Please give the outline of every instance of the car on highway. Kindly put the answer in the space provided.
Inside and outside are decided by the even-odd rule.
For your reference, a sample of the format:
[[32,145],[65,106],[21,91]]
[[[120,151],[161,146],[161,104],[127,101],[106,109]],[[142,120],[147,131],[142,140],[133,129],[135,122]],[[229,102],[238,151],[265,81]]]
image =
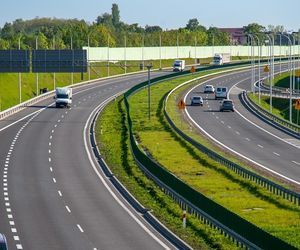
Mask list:
[[204,89],[204,93],[215,93],[215,89],[213,85],[205,85]]
[[202,106],[203,106],[203,102],[204,104],[203,99],[201,96],[193,96],[191,99],[191,106],[197,105]]
[[220,110],[220,112],[226,111],[230,111],[234,112],[234,104],[232,100],[228,99],[225,99],[221,101]]
[[228,88],[227,87],[223,87],[219,86],[221,87],[217,87],[215,93],[215,97],[216,101],[218,99],[227,99],[228,92]]
[[7,240],[6,239],[5,235],[0,233],[0,250],[8,250]]

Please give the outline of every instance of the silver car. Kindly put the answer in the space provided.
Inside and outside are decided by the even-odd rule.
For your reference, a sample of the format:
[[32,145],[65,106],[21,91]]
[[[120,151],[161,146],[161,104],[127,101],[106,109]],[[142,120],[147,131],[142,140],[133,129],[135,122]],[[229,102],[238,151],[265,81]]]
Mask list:
[[200,96],[193,96],[191,99],[191,105],[194,106],[194,105],[203,106],[203,98]]

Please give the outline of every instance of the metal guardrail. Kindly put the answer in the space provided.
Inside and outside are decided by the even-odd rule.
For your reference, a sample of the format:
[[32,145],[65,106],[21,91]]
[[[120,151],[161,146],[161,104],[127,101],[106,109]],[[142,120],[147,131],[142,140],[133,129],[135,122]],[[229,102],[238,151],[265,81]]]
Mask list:
[[93,152],[96,159],[100,167],[105,175],[108,179],[118,191],[137,212],[141,214],[144,219],[151,225],[162,235],[177,248],[184,250],[188,250],[192,249],[188,244],[183,241],[157,220],[148,209],[147,209],[134,198],[131,194],[114,175],[106,163],[101,155],[97,144],[95,132],[96,122],[99,116],[107,104],[115,98],[111,98],[102,106],[98,108],[95,114],[93,114],[92,120],[89,129],[90,141]]
[[176,126],[167,113],[166,109],[164,109],[164,114],[171,127],[185,140],[194,146],[203,153],[207,155],[214,160],[220,163],[232,171],[246,179],[250,180],[261,186],[265,188],[271,192],[300,206],[300,194],[299,194],[269,180],[257,174],[252,172],[229,160],[206,147],[198,142],[187,135]]
[[247,92],[243,92],[241,98],[244,104],[248,107],[251,112],[259,116],[265,120],[266,120],[272,125],[282,130],[287,133],[300,139],[300,127],[295,124],[289,122],[272,114],[255,103],[248,97],[248,93]]
[[[213,228],[218,230],[224,235],[228,237],[242,248],[251,249],[295,249],[295,248],[283,241],[273,236],[247,221],[198,192],[169,172],[163,167],[146,155],[138,146],[134,137],[132,126],[132,122],[130,114],[130,107],[128,99],[132,94],[146,86],[149,82],[144,82],[132,88],[124,94],[124,100],[127,116],[127,122],[129,130],[130,147],[133,155],[137,163],[145,174],[151,179],[167,194],[171,197],[184,209],[193,214],[203,222]],[[151,80],[151,84],[182,74],[173,74],[169,76],[159,77]]]

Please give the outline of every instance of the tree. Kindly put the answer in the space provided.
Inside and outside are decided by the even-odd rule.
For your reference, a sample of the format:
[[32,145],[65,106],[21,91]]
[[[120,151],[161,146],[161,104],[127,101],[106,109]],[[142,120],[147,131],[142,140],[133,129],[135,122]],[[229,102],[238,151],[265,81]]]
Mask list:
[[120,13],[119,8],[117,4],[112,4],[112,23],[115,28],[117,28],[120,22]]
[[161,32],[162,30],[163,29],[159,26],[150,26],[146,25],[145,28],[145,32],[148,33]]
[[96,22],[98,25],[102,24],[108,27],[112,27],[113,25],[112,19],[112,15],[108,14],[109,13],[106,13],[102,14],[103,15],[97,17]]
[[198,26],[199,28],[199,22],[197,18],[192,18],[194,19],[190,19],[187,24],[186,26],[186,30],[187,29],[191,31],[193,31],[197,30]]
[[257,34],[266,32],[266,28],[263,26],[256,23],[251,23],[244,27],[244,30],[245,34]]
[[8,41],[5,40],[0,38],[0,49],[5,50],[9,49],[10,46]]
[[186,29],[192,31],[204,31],[205,33],[206,29],[204,26],[200,25],[200,24],[197,18],[192,18],[194,19],[190,19],[187,24],[185,28]]

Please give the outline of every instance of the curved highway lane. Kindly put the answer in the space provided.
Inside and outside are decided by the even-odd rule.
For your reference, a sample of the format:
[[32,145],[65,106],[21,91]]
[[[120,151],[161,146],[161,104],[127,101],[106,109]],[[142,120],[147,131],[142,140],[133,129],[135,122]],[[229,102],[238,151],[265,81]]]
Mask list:
[[[193,122],[194,126],[213,140],[232,152],[257,165],[300,186],[300,161],[299,157],[300,149],[300,140],[294,138],[264,122],[247,110],[241,103],[239,99],[239,94],[245,90],[250,90],[251,70],[228,74],[209,80],[194,88],[186,95],[187,104],[193,95],[202,95],[204,98],[204,107],[192,106],[187,106],[186,111]],[[230,90],[230,99],[234,100],[236,112],[219,112],[220,101],[214,99],[214,94],[204,94],[203,89],[205,84],[211,84],[215,86],[227,86]],[[274,71],[278,71],[278,66],[276,66]]]
[[[87,155],[83,139],[83,130],[90,114],[97,106],[105,100],[138,83],[147,79],[147,74],[103,80],[95,84],[74,89],[72,109],[57,109],[52,106],[47,107],[53,100],[47,100],[40,103],[0,122],[0,158],[2,181],[2,190],[0,200],[0,211],[1,217],[0,232],[6,234],[9,244],[9,249],[28,249],[32,250],[51,249],[93,250],[112,249],[170,249],[175,248],[143,221],[142,217],[134,211],[118,193],[95,172]],[[34,111],[37,113],[3,130],[3,128]],[[169,73],[167,72],[153,72],[152,77]]]

